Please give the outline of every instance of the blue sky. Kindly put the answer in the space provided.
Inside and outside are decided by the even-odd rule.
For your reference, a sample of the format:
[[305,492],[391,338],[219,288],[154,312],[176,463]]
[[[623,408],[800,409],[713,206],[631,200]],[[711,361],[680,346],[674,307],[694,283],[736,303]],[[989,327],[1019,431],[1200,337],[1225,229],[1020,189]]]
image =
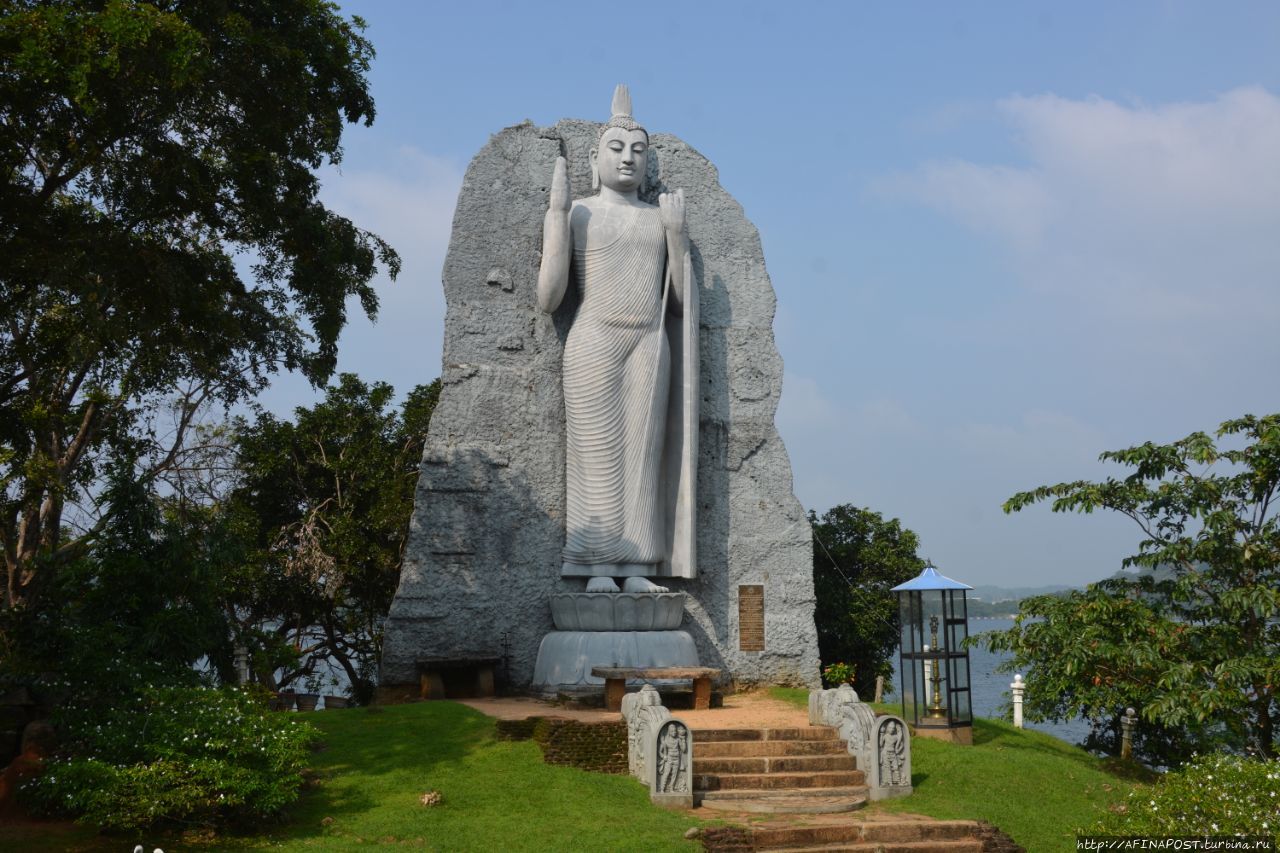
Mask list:
[[[778,424],[794,464],[796,493],[808,509],[853,502],[901,519],[944,573],[969,582],[1022,586],[1093,581],[1112,573],[1138,542],[1138,531],[1119,518],[1057,516],[1039,508],[1006,517],[999,506],[1012,493],[1044,483],[1104,476],[1098,453],[1150,440],[1169,441],[1241,414],[1280,411],[1280,79],[1280,3],[879,4],[831,3],[558,4],[381,2],[342,3],[365,21],[378,54],[370,77],[379,112],[373,127],[348,130],[341,170],[326,169],[324,196],[331,206],[392,241],[405,261],[397,282],[379,281],[383,308],[376,326],[356,317],[342,338],[339,368],[406,389],[439,375],[444,306],[439,281],[456,196],[466,165],[492,133],[527,118],[548,125],[563,117],[605,119],[614,83],[630,84],[637,118],[651,131],[675,133],[707,156],[760,230],[779,305],[775,328],[786,371]],[[278,412],[316,399],[304,382],[284,376],[262,400]]]

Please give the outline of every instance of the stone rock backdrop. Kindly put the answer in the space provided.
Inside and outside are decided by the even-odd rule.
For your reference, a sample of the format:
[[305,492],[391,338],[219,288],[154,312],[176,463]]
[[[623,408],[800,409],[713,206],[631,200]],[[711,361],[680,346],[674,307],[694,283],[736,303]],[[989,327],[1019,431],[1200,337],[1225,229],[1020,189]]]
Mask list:
[[[507,639],[511,687],[529,685],[540,640],[553,627],[547,597],[554,592],[582,590],[584,581],[560,578],[565,502],[564,410],[560,374],[562,347],[577,304],[573,292],[554,316],[541,313],[535,300],[543,221],[555,157],[566,155],[573,197],[591,194],[589,154],[602,125],[567,119],[547,129],[524,123],[496,134],[469,166],[458,201],[444,273],[447,309],[442,377],[443,389],[430,426],[400,583],[386,626],[381,686],[417,684],[415,661],[426,656],[501,655]],[[658,192],[684,187],[695,275],[700,287],[701,412],[698,490],[698,579],[662,581],[689,594],[683,627],[695,638],[703,665],[721,667],[733,684],[819,685],[810,527],[794,492],[789,458],[774,425],[783,372],[772,329],[775,301],[758,234],[738,203],[719,185],[716,168],[676,136],[653,134],[644,199],[656,202]],[[764,650],[741,650],[738,597],[740,585],[762,585],[764,592]]]

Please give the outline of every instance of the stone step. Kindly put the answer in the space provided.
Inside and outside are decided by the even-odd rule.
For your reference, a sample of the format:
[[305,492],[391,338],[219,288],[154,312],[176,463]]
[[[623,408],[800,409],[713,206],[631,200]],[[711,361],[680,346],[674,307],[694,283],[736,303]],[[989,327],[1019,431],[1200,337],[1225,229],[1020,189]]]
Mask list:
[[823,726],[811,726],[800,728],[737,729],[693,729],[692,734],[695,744],[723,741],[838,741],[838,734],[835,728]]
[[696,800],[704,803],[724,801],[737,801],[762,798],[811,797],[821,796],[832,797],[853,797],[866,795],[869,789],[864,785],[786,790],[766,790],[736,789],[713,791],[695,791]]
[[752,850],[775,850],[781,853],[984,853],[984,843],[976,839],[963,839],[961,840],[941,840],[910,842],[859,842],[839,843],[816,846],[804,846],[770,847],[754,846]]
[[858,770],[856,759],[849,754],[769,757],[703,757],[695,751],[693,765],[693,774],[745,774],[844,771]]
[[824,755],[847,755],[847,749],[843,741],[837,739],[827,740],[725,741],[702,742],[698,740],[695,732],[695,759],[704,757],[712,758]]
[[694,791],[712,791],[742,789],[753,789],[773,791],[780,789],[803,789],[823,787],[841,787],[861,785],[865,780],[863,771],[846,771],[774,773],[718,773],[694,774]]
[[978,845],[975,849],[981,850],[981,843],[976,837],[978,826],[974,821],[952,820],[874,820],[824,824],[757,827],[752,830],[752,839],[758,849],[788,850],[796,848],[813,848],[828,849],[823,845],[863,845],[973,843]]
[[[720,794],[747,794],[751,796],[727,798],[713,798],[711,793],[705,795],[699,804],[702,808],[726,812],[785,815],[818,815],[850,812],[865,806],[868,798],[868,789],[864,786],[845,789],[810,789],[802,791],[778,792],[741,791],[714,792]],[[840,793],[813,793],[814,790]]]

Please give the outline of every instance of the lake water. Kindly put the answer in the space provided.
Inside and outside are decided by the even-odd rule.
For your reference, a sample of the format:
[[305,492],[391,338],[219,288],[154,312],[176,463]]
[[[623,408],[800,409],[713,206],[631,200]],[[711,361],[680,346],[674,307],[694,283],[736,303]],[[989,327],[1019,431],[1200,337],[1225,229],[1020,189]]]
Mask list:
[[[974,715],[978,717],[1003,718],[1010,699],[1009,686],[1013,679],[1013,673],[997,672],[996,667],[1010,656],[1006,653],[993,653],[980,646],[970,649],[971,695]],[[1087,722],[1076,719],[1058,724],[1025,722],[1025,727],[1050,734],[1070,743],[1079,744],[1087,735],[1090,729]],[[1014,620],[995,618],[969,618],[969,635],[1011,628]],[[887,701],[901,703],[901,681],[897,670],[899,661],[895,656],[894,693]],[[1026,696],[1036,688],[1033,683],[1027,681]]]

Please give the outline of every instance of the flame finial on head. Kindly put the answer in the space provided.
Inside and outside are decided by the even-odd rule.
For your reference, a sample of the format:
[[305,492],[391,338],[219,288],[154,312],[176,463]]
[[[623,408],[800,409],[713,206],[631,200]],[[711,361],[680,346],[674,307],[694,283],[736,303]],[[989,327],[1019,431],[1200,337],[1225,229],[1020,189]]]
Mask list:
[[630,130],[644,130],[632,116],[632,104],[628,86],[624,84],[618,84],[613,95],[611,110],[611,117],[605,128],[614,127]]
[[611,113],[613,118],[632,118],[632,104],[628,86],[620,83],[616,86],[612,101]]

